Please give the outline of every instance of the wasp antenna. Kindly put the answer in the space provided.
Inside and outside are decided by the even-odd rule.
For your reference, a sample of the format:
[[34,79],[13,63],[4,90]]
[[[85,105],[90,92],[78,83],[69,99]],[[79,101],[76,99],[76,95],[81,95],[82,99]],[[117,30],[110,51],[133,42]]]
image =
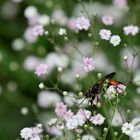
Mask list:
[[85,101],[86,97],[77,105],[78,107]]

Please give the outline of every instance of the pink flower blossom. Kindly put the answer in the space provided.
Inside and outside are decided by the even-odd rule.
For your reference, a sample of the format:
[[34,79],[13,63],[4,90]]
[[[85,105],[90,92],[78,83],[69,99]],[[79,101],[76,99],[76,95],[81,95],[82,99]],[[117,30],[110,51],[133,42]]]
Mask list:
[[77,19],[73,18],[69,20],[67,25],[70,29],[75,31],[77,29],[76,26],[76,20]]
[[127,0],[113,0],[114,5],[115,5],[120,8],[123,8],[127,6]]
[[32,33],[32,28],[30,27],[26,29],[23,36],[24,36],[25,40],[30,43],[33,43],[37,41],[37,36],[33,36]]
[[72,118],[67,120],[66,125],[66,126],[68,130],[75,129],[78,127],[78,122],[76,117],[74,115]]
[[102,125],[103,124],[105,119],[101,114],[98,114],[96,115],[92,117],[91,117],[90,121],[95,125]]
[[76,22],[76,26],[78,30],[88,30],[90,26],[90,24],[89,19],[88,19],[84,17],[81,17],[77,19]]
[[76,113],[82,116],[83,118],[88,119],[90,118],[91,114],[91,112],[85,109],[78,109],[80,110]]
[[106,15],[102,17],[102,22],[106,25],[112,25],[113,23],[113,17],[109,16],[110,15]]
[[139,28],[138,27],[133,25],[128,25],[130,26],[126,26],[122,29],[124,30],[124,34],[127,35],[132,34],[130,35],[134,36],[139,32]]
[[68,119],[72,118],[74,114],[73,113],[71,110],[69,110],[65,112],[62,117],[67,121]]
[[[65,104],[61,102],[62,103],[59,103],[56,105],[55,112],[57,115],[57,116],[62,117],[64,117],[62,116],[66,115],[67,109],[67,105],[65,105]],[[69,111],[69,113],[70,113],[70,112]],[[67,116],[65,116],[65,117],[66,117]]]
[[112,34],[110,30],[105,29],[101,29],[103,30],[100,30],[99,34],[101,38],[101,39],[105,40],[109,40],[111,38],[111,34]]
[[48,67],[48,65],[46,64],[40,64],[37,68],[36,66],[35,73],[37,76],[43,76],[47,73]]
[[91,71],[95,69],[95,61],[91,58],[86,57],[88,58],[83,58],[83,69],[87,72]]
[[42,36],[44,32],[43,26],[41,25],[35,25],[32,30],[32,34],[35,36]]
[[118,88],[116,89],[118,93],[122,93],[125,94],[126,86],[122,84],[120,84],[116,87]]

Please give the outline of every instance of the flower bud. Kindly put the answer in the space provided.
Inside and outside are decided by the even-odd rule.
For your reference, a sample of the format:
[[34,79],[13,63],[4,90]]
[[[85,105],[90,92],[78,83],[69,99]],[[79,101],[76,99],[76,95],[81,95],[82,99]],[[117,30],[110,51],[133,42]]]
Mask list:
[[61,73],[63,70],[63,68],[62,67],[58,67],[58,71]]
[[45,85],[41,82],[39,85],[40,90],[41,89],[44,89],[45,87]]
[[114,132],[114,136],[118,136],[118,132]]
[[102,78],[102,74],[100,73],[98,73],[97,76],[100,80]]
[[64,41],[68,41],[68,37],[65,36],[64,39]]
[[103,130],[105,132],[109,131],[107,130],[109,129],[105,127]]
[[68,93],[67,91],[63,91],[63,95],[65,96],[69,94]]
[[129,59],[127,58],[129,57],[125,56],[123,57],[124,61],[127,61]]
[[83,96],[83,92],[79,92],[79,96],[82,97]]
[[92,37],[92,33],[89,33],[88,36],[90,39]]
[[75,76],[77,79],[80,77],[79,73],[76,73]]

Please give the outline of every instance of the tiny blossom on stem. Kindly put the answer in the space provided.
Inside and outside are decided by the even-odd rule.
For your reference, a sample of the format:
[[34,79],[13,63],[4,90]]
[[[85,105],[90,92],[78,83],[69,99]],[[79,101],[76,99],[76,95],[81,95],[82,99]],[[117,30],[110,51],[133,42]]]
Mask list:
[[114,46],[116,46],[120,44],[121,40],[121,39],[119,35],[113,35],[110,40],[110,43]]
[[109,99],[110,100],[115,98],[116,90],[113,85],[112,86],[108,86],[110,87],[107,89],[105,96],[104,94],[105,99]]
[[98,113],[97,115],[91,117],[90,120],[94,125],[102,125],[103,124],[105,119],[102,115]]
[[23,128],[20,133],[21,138],[23,138],[25,140],[41,140],[40,136],[42,132],[42,129],[39,127],[31,127],[29,128]]
[[90,24],[89,19],[88,19],[84,17],[79,17],[78,19],[77,17],[76,24],[76,28],[79,30],[88,30],[90,26]]
[[99,34],[101,38],[101,39],[105,40],[109,40],[111,38],[111,34],[112,34],[110,30],[105,29],[101,29],[103,30],[100,30]]
[[129,35],[129,34],[133,36],[134,36],[139,32],[139,28],[138,27],[133,25],[131,25],[123,27],[124,33],[125,35]]
[[42,36],[44,32],[43,26],[41,25],[35,25],[32,30],[32,34],[35,36]]
[[95,69],[95,60],[94,62],[93,58],[91,58],[85,57],[87,58],[83,58],[83,69],[87,72],[91,71]]
[[117,87],[116,91],[118,92],[116,93],[123,93],[124,95],[126,88],[126,86],[122,84],[119,84]]
[[91,116],[91,112],[85,109],[78,109],[80,110],[76,113],[78,114],[85,118],[85,119],[89,119]]
[[74,114],[73,113],[71,110],[69,110],[65,112],[62,117],[67,121],[68,119],[72,118]]
[[123,124],[122,129],[122,133],[123,133],[129,136],[133,133],[134,129],[134,125],[131,123],[126,122],[126,123]]
[[78,127],[78,122],[76,117],[74,115],[73,117],[67,120],[66,125],[66,126],[68,130],[75,129]]
[[47,73],[48,67],[48,65],[46,64],[40,64],[37,68],[36,66],[35,73],[37,76],[43,76]]
[[106,25],[112,25],[113,23],[113,17],[109,16],[110,15],[106,15],[102,17],[102,22]]
[[55,113],[58,115],[56,116],[62,117],[66,114],[67,110],[67,105],[65,105],[65,104],[61,102],[62,103],[57,103],[55,110]]

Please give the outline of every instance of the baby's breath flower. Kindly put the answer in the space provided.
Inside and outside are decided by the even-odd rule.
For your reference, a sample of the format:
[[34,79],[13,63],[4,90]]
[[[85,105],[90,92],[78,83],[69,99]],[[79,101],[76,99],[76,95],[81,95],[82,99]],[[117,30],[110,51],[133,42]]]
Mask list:
[[90,26],[90,24],[89,19],[88,19],[84,17],[79,17],[81,18],[77,18],[76,22],[76,26],[78,30],[88,30]]
[[37,68],[36,66],[35,73],[36,74],[38,75],[36,76],[43,76],[47,73],[48,67],[48,65],[46,64],[40,64]]
[[134,125],[131,123],[126,122],[126,123],[123,124],[122,129],[122,133],[123,133],[129,136],[133,133],[134,129]]
[[126,26],[123,28],[125,35],[127,35],[132,34],[130,35],[134,36],[139,32],[139,28],[138,27],[133,25],[128,25],[130,26]]
[[101,39],[105,40],[109,40],[111,38],[111,34],[112,34],[110,30],[105,29],[101,29],[103,30],[100,30],[99,34],[101,38]]
[[113,35],[110,40],[110,43],[114,46],[116,46],[120,44],[121,40],[121,39],[119,35]]
[[106,25],[112,25],[113,23],[113,17],[109,16],[110,15],[106,15],[102,17],[102,22]]
[[95,125],[102,125],[103,124],[105,119],[101,114],[97,114],[97,115],[91,117],[90,121]]
[[44,32],[43,26],[41,25],[35,25],[32,30],[32,34],[35,36],[42,36]]
[[83,58],[83,69],[87,72],[91,71],[95,69],[95,61],[91,58],[85,57],[87,58]]

